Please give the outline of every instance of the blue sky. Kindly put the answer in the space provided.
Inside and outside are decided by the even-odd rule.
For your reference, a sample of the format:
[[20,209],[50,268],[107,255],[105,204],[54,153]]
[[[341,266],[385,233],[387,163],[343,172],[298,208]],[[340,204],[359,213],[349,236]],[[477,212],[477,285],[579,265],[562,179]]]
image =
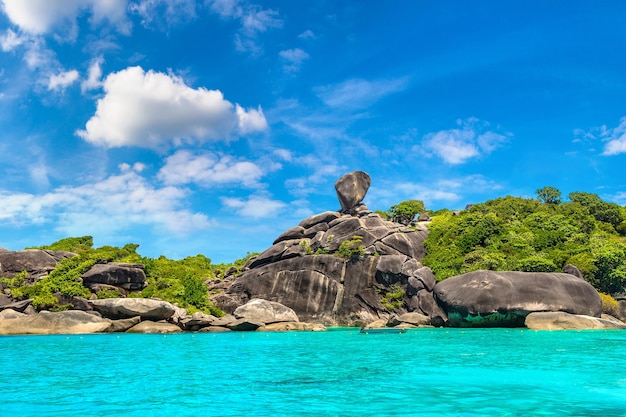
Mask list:
[[626,33],[623,29],[626,5],[623,1],[394,1],[383,4],[377,1],[109,0],[0,0],[0,247],[12,249],[51,243],[63,237],[93,235],[96,246],[138,243],[141,255],[177,258],[203,253],[215,262],[228,262],[268,247],[279,234],[309,215],[339,208],[333,184],[343,173],[364,169],[373,179],[365,201],[371,209],[385,209],[405,199],[422,199],[430,209],[452,209],[506,195],[532,197],[537,188],[554,185],[564,193],[587,190],[619,204],[626,204]]

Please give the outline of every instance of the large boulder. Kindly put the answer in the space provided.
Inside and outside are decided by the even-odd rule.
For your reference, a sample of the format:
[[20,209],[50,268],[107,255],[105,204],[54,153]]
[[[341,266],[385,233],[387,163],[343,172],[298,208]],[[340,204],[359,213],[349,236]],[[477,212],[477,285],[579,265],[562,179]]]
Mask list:
[[96,287],[103,284],[122,288],[129,291],[134,291],[143,289],[146,284],[146,277],[143,264],[133,264],[112,262],[110,263],[93,265],[89,270],[82,275],[83,283],[88,288]]
[[535,312],[529,314],[525,320],[526,327],[532,330],[578,330],[601,329],[621,329],[626,328],[626,324],[615,319],[594,317],[585,315],[576,315],[563,312]]
[[0,320],[0,334],[7,335],[30,334],[80,334],[104,332],[110,327],[112,321],[82,311],[72,310],[71,311],[53,312],[42,312],[38,314]]
[[37,250],[29,250],[9,251],[5,250],[0,252],[0,276],[7,277],[12,277],[24,271],[28,272],[28,279],[32,282],[48,275],[56,266],[59,261],[65,258],[76,256],[76,254],[63,251]]
[[237,308],[233,313],[236,319],[246,319],[266,324],[278,323],[279,322],[298,322],[299,320],[297,315],[292,309],[277,302],[273,302],[261,299],[252,299],[247,303]]
[[561,273],[501,272],[480,270],[449,278],[436,284],[434,289],[435,299],[447,316],[450,326],[457,327],[522,327],[527,314],[534,312],[561,311],[572,314],[599,317],[602,311],[600,296],[589,283],[571,274]]
[[89,302],[94,310],[98,311],[105,317],[112,319],[133,318],[131,317],[140,316],[142,320],[152,320],[156,321],[168,319],[174,315],[176,311],[176,307],[170,303],[162,300],[137,298],[110,298],[112,299],[90,300]]
[[354,171],[343,176],[335,182],[335,187],[340,204],[343,212],[348,212],[362,202],[368,190],[371,183],[371,179],[369,175],[362,171]]

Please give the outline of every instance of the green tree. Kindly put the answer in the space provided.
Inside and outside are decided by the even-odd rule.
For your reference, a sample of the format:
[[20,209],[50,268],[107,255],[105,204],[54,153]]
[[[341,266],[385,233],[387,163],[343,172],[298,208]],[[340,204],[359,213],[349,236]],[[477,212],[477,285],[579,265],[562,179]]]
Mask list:
[[426,211],[423,201],[419,200],[406,200],[392,206],[388,211],[388,217],[395,221],[406,225],[413,221],[416,215],[420,214]]
[[561,203],[561,192],[556,188],[548,186],[535,190],[539,200],[546,204],[555,204],[557,205]]

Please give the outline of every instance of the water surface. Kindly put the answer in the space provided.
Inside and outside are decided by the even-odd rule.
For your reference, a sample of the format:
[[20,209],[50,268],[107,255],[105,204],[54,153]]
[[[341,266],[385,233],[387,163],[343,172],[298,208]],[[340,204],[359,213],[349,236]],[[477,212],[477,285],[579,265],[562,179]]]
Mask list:
[[116,334],[94,335],[0,337],[0,396],[0,416],[75,416],[79,413],[92,416],[401,416],[413,415],[436,416],[626,416],[626,331],[535,331],[515,329],[413,329],[404,334],[361,335],[356,329],[337,329],[326,332],[240,333],[157,335]]

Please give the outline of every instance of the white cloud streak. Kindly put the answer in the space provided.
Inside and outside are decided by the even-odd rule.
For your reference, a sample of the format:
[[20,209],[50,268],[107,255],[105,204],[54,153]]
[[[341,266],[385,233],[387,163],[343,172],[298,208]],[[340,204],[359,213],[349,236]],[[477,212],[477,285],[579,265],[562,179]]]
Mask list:
[[368,107],[383,98],[391,94],[404,90],[408,84],[408,78],[399,78],[387,80],[378,80],[350,79],[338,84],[317,87],[314,90],[319,98],[328,106],[334,108],[360,109]]
[[183,79],[173,74],[166,74],[153,71],[145,71],[140,67],[131,67],[109,75],[104,82],[105,96],[98,100],[96,113],[86,124],[85,129],[76,132],[80,137],[93,144],[108,147],[136,146],[152,148],[159,148],[170,142],[178,144],[184,141],[224,140],[267,129],[267,123],[261,108],[246,110],[225,100],[221,91],[202,88],[194,89],[186,85]]
[[309,54],[299,48],[294,48],[280,51],[279,54],[280,58],[284,61],[283,70],[288,73],[292,73],[299,72],[301,67],[302,63],[309,58]]
[[465,163],[470,159],[489,154],[502,145],[507,141],[510,134],[503,134],[492,131],[483,131],[490,125],[475,118],[470,118],[465,120],[458,120],[457,124],[461,127],[428,134],[423,139],[421,148],[417,147],[412,148],[416,151],[422,150],[440,157],[445,162],[451,165],[457,165]]
[[222,204],[227,208],[236,211],[240,216],[253,218],[256,219],[272,217],[276,217],[280,210],[287,206],[286,204],[280,201],[274,200],[264,197],[253,196],[246,200],[238,198],[231,198],[225,197],[221,198]]
[[73,187],[65,186],[48,193],[40,195],[0,191],[0,198],[4,202],[0,208],[0,219],[5,223],[20,225],[38,225],[49,224],[54,225],[55,229],[68,235],[99,234],[110,234],[136,227],[152,226],[156,229],[164,229],[173,234],[181,235],[209,227],[211,223],[207,216],[201,213],[193,213],[183,207],[187,192],[172,186],[157,188],[151,185],[137,173],[139,166],[123,170],[121,174],[111,176],[97,183]]
[[600,136],[603,140],[607,142],[604,147],[603,154],[604,155],[608,156],[626,153],[626,117],[622,117],[617,127],[610,129],[603,126],[602,132]]
[[97,89],[101,87],[103,83],[101,82],[102,72],[101,66],[105,60],[101,57],[96,57],[98,58],[93,59],[89,67],[88,72],[88,79],[81,81],[81,90],[83,93],[87,91]]
[[240,26],[238,33],[235,34],[234,39],[235,46],[237,51],[257,55],[261,54],[263,50],[257,39],[259,33],[265,32],[270,29],[282,27],[283,21],[279,17],[278,11],[270,9],[264,9],[257,5],[238,0],[207,0],[210,10],[218,15],[224,20],[232,20],[238,22]]
[[210,153],[206,153],[198,155],[186,150],[180,150],[167,158],[165,164],[158,174],[158,178],[168,185],[179,185],[195,183],[205,187],[228,184],[240,184],[247,187],[256,187],[264,172],[257,164],[247,161],[238,161],[228,156],[220,156]]
[[48,90],[58,91],[63,90],[78,80],[79,74],[77,70],[72,70],[68,71],[65,71],[58,74],[52,75],[49,78],[48,86]]

